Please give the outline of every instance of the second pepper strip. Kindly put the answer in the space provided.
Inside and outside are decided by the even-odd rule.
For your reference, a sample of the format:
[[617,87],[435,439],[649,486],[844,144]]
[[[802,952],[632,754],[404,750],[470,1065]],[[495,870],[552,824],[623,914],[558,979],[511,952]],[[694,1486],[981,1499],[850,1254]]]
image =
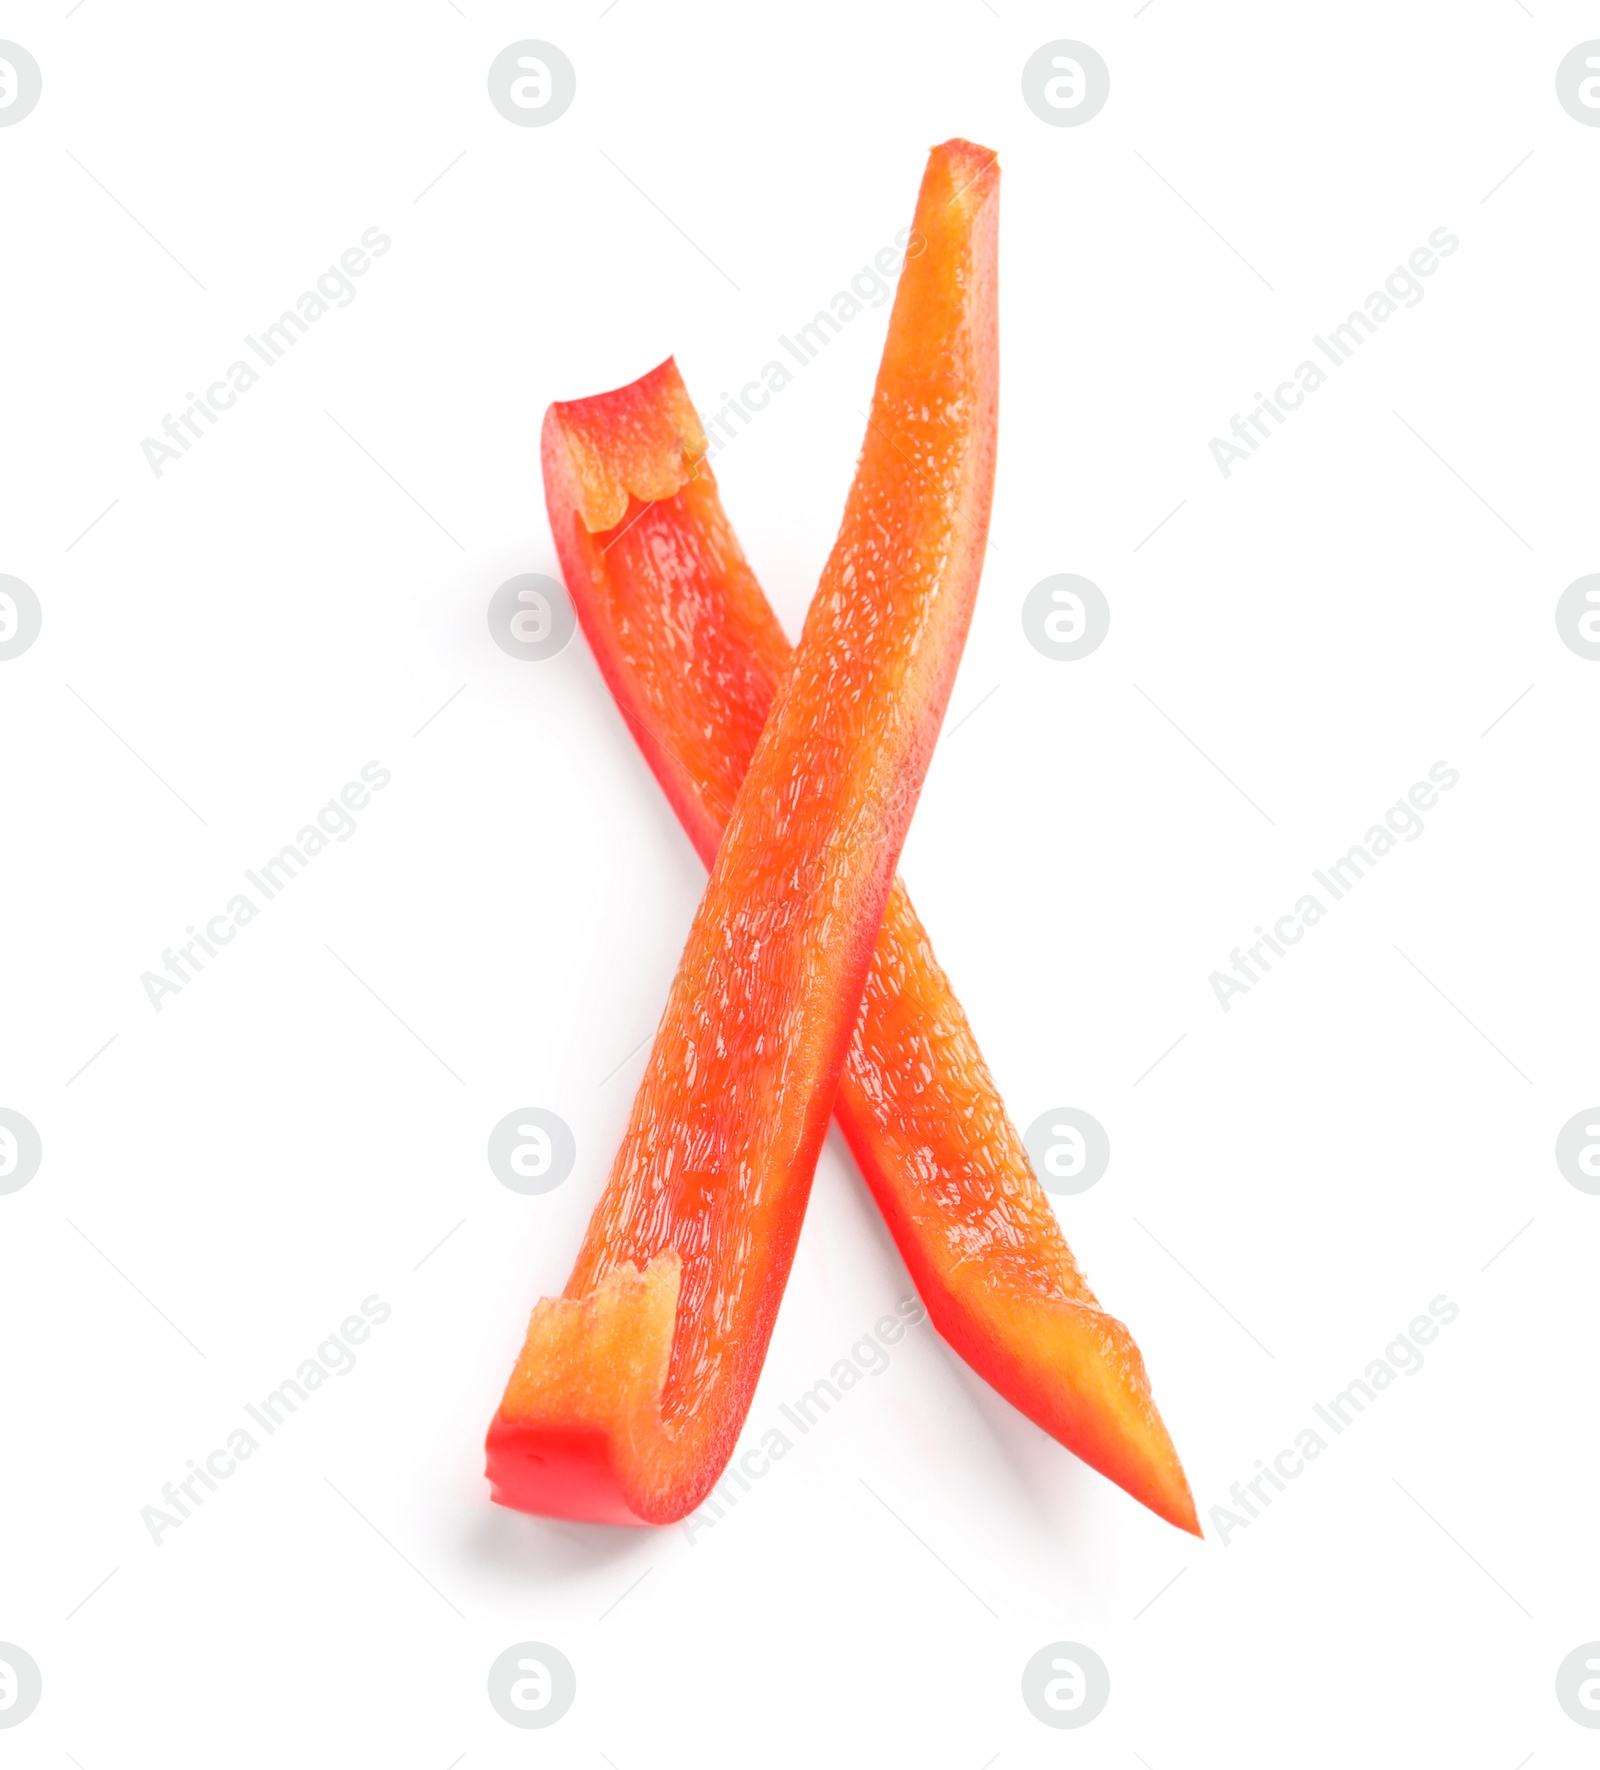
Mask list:
[[[1101,1311],[1063,1236],[973,1036],[900,881],[889,899],[834,1112],[936,1327],[968,1363],[1029,1418],[1165,1519],[1199,1535],[1191,1491],[1152,1398],[1140,1352],[1124,1325]],[[792,651],[724,515],[694,406],[671,359],[625,389],[552,407],[544,442],[547,491],[563,571],[597,662],[644,754],[705,863],[710,866]]]
[[[949,696],[981,571],[993,476],[997,377],[995,285],[998,173],[987,151],[954,141],[931,154],[915,217],[926,248],[898,288],[860,464],[802,639],[739,784],[619,1153],[562,1299],[540,1302],[487,1442],[494,1497],[526,1511],[611,1522],[671,1522],[700,1503],[731,1456],[764,1357],[904,837]],[[608,446],[545,456],[552,507],[605,530],[627,522],[630,500],[659,498],[678,469],[661,457],[661,416],[621,401]]]

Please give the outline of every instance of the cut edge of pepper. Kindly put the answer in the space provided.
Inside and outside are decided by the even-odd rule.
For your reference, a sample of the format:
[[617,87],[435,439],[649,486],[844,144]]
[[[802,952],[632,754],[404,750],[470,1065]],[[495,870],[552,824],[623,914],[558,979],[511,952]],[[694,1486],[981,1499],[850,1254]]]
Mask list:
[[646,374],[622,386],[582,400],[553,403],[546,412],[542,440],[548,462],[554,443],[557,466],[585,530],[596,536],[618,528],[628,513],[630,497],[646,505],[674,496],[694,474],[709,445],[674,359],[670,356]]
[[493,1500],[512,1509],[591,1522],[639,1525],[668,1522],[685,1510],[671,1474],[663,1492],[653,1492],[637,1450],[647,1443],[659,1448],[672,1437],[662,1423],[662,1398],[670,1365],[681,1276],[681,1258],[670,1250],[657,1255],[642,1269],[624,1262],[583,1297],[542,1298],[532,1311],[527,1334],[486,1439],[487,1469]]

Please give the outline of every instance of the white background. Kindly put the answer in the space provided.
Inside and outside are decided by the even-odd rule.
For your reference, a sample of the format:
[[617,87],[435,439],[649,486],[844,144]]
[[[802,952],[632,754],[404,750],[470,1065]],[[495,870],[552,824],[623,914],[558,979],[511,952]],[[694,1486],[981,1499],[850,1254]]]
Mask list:
[[[40,1662],[45,1700],[2,1749],[18,1766],[342,1763],[599,1766],[865,1763],[999,1765],[1592,1764],[1597,1742],[1556,1705],[1555,1666],[1599,1630],[1594,1408],[1600,1206],[1556,1171],[1556,1131],[1594,1101],[1596,666],[1560,644],[1554,601],[1595,559],[1596,132],[1556,104],[1554,69],[1598,15],[1564,0],[1342,5],[1083,4],[505,5],[479,0],[240,8],[55,1],[0,10],[44,70],[38,110],[0,135],[4,381],[0,566],[37,592],[43,635],[0,673],[7,918],[0,1100],[40,1128],[43,1168],[0,1208],[4,1436],[0,1633]],[[559,1290],[622,1126],[703,877],[578,641],[549,663],[518,663],[490,643],[487,598],[513,572],[555,570],[536,461],[545,404],[626,382],[673,351],[701,404],[746,381],[908,221],[927,145],[960,132],[1002,155],[1002,438],[991,555],[960,680],[902,868],[1019,1123],[1070,1103],[1107,1126],[1111,1169],[1060,1218],[1100,1298],[1136,1332],[1204,1516],[1442,1292],[1461,1317],[1255,1524],[1195,1543],[1148,1515],[991,1395],[924,1326],[711,1530],[614,1533],[531,1520],[488,1503],[480,1444],[536,1297]],[[716,463],[730,515],[793,633],[842,508],[886,322],[884,306],[859,317]],[[830,1141],[750,1425],[758,1435],[909,1287],[837,1139]],[[1206,979],[1442,758],[1461,784],[1275,971],[1224,1015]],[[338,310],[158,480],[139,445],[372,226],[394,242]],[[1260,453],[1223,479],[1206,445],[1442,225],[1461,248]],[[339,1377],[157,1548],[139,1515],[373,1292],[394,1312]],[[333,846],[158,1015],[139,979],[374,758],[394,779]],[[547,1197],[514,1197],[485,1163],[490,1126],[525,1104],[559,1112],[579,1141],[574,1176]],[[487,102],[489,61],[524,36],[556,42],[577,67],[577,102],[550,128],[513,128]],[[1027,588],[1061,570],[1089,575],[1111,603],[1110,639],[1080,664],[1041,658],[1018,623]],[[1060,1639],[1089,1643],[1110,1667],[1111,1702],[1082,1732],[1051,1732],[1022,1705],[1021,1666]],[[1083,128],[1048,128],[1021,101],[1022,63],[1055,37],[1087,40],[1111,67],[1111,101]],[[569,1656],[579,1694],[555,1728],[516,1732],[487,1703],[489,1662],[530,1637]]]

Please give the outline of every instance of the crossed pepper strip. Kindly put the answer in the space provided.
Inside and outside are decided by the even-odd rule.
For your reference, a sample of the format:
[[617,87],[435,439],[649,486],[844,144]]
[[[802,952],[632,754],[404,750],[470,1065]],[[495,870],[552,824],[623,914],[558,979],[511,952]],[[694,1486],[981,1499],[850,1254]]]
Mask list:
[[551,407],[542,438],[547,502],[565,578],[607,685],[711,874],[615,1164],[563,1297],[541,1301],[488,1438],[488,1470],[496,1500],[530,1512],[607,1522],[666,1523],[688,1514],[721,1476],[749,1406],[790,1266],[828,1115],[833,1110],[937,1328],[970,1365],[1045,1430],[1167,1520],[1199,1534],[1192,1498],[1130,1334],[1100,1309],[1062,1236],[959,1005],[893,870],[949,695],[982,565],[992,487],[998,374],[995,300],[998,170],[989,151],[955,140],[931,153],[913,227],[927,248],[908,263],[896,295],[865,444],[839,536],[793,655],[723,513],[696,412],[671,359],[625,389]]

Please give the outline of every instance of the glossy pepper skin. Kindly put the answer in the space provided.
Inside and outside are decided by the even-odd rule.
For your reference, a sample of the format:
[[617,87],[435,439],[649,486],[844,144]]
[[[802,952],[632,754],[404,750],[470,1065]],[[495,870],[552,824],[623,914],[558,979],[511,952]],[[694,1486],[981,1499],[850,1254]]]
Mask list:
[[[834,1112],[937,1328],[965,1361],[1038,1425],[1168,1521],[1199,1534],[1194,1505],[1179,1460],[1153,1402],[1139,1350],[1122,1324],[1101,1311],[1061,1233],[970,1029],[900,881],[892,889]],[[643,752],[708,868],[792,652],[723,512],[696,412],[671,360],[626,388],[551,408],[544,435],[550,506],[564,574],[597,662]],[[582,494],[594,483],[617,489],[609,502]],[[583,463],[588,478],[572,478],[567,461]]]
[[[500,1502],[548,1515],[616,1522],[670,1523],[694,1508],[715,1483],[733,1450],[766,1352],[898,859],[965,641],[984,554],[993,476],[998,378],[995,285],[999,177],[992,153],[957,140],[932,152],[920,192],[914,228],[926,245],[900,280],[857,475],[794,660],[778,688],[727,821],[619,1153],[562,1299],[541,1301],[487,1441],[489,1474]],[[563,450],[559,433],[546,430],[552,507],[606,530],[627,522],[630,502],[659,496],[656,419],[622,410],[623,446],[614,454]]]

